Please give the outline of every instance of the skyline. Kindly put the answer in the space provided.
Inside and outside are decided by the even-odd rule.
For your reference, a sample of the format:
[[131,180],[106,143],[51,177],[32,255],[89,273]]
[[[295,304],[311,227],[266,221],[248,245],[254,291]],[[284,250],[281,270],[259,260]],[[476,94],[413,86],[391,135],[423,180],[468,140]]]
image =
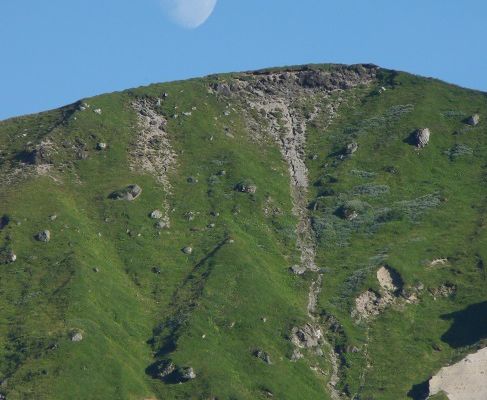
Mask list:
[[[276,0],[263,4],[256,0],[249,0],[245,4],[226,1],[202,0],[207,4],[194,15],[175,17],[165,10],[160,0],[144,0],[135,6],[130,0],[106,0],[102,5],[93,0],[66,5],[62,0],[53,0],[47,5],[30,0],[8,1],[0,6],[0,43],[5,60],[0,65],[0,120],[63,106],[87,97],[155,83],[185,79],[219,73],[245,71],[264,68],[313,63],[372,63],[382,67],[435,78],[466,88],[487,91],[487,81],[483,72],[487,67],[487,55],[481,51],[481,38],[487,37],[487,28],[481,19],[487,12],[487,5],[478,0],[469,0],[460,4],[453,0],[424,4],[420,0],[409,1],[401,0],[393,4],[378,0],[371,6],[357,0],[350,0],[345,2],[305,0],[297,7],[291,2],[276,4]],[[184,0],[188,4],[201,0]]]

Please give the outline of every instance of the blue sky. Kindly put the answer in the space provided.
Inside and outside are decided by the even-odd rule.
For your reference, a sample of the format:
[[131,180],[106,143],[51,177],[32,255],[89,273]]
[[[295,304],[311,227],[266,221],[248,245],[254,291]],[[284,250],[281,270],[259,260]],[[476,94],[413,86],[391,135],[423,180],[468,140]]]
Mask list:
[[57,107],[85,97],[147,84],[204,75],[211,73],[254,69],[271,66],[323,62],[346,63],[371,62],[381,66],[439,78],[463,86],[487,91],[487,0],[218,0],[213,13],[204,24],[195,29],[187,29],[170,19],[158,0],[0,0],[0,119]]

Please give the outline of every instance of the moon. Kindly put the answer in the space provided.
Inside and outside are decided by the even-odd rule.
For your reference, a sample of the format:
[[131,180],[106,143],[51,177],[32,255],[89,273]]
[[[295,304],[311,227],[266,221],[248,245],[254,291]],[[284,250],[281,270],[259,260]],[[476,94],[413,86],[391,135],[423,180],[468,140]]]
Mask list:
[[212,14],[218,0],[161,0],[161,4],[166,12],[173,21],[185,28],[190,29],[195,29],[204,23],[210,16]]

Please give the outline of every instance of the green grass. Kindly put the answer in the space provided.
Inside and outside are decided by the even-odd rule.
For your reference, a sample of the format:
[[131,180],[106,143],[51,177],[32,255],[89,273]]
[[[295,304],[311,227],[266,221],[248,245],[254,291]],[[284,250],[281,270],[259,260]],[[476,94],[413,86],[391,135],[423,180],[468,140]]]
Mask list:
[[[305,323],[309,277],[294,277],[287,269],[298,261],[287,166],[270,137],[257,142],[249,136],[239,100],[231,100],[234,111],[225,117],[226,103],[207,90],[216,77],[162,84],[86,99],[90,109],[75,112],[77,106],[0,122],[0,173],[7,178],[36,143],[48,139],[57,145],[48,176],[13,179],[0,193],[0,215],[8,215],[11,223],[0,232],[0,248],[13,248],[19,260],[0,267],[0,390],[10,399],[211,399],[264,399],[268,390],[278,399],[327,399],[326,378],[317,376],[307,360],[289,361],[293,348],[288,338],[291,327]],[[487,116],[486,95],[427,79],[384,71],[373,87],[353,89],[330,127],[324,129],[325,120],[318,117],[308,132],[307,153],[319,156],[307,160],[312,186],[308,195],[318,243],[318,265],[325,270],[323,290],[319,300],[320,312],[339,321],[340,330],[325,333],[340,351],[357,345],[359,353],[343,352],[340,367],[340,388],[359,399],[401,399],[445,364],[462,356],[483,337],[455,346],[446,334],[469,306],[484,303],[487,297],[483,260],[487,259],[485,224],[485,168],[487,156],[485,124],[466,130],[462,119],[476,111]],[[136,139],[136,117],[129,104],[137,97],[156,98],[166,91],[169,95],[158,111],[168,117],[169,140],[177,156],[177,167],[168,174],[172,187],[170,194],[151,176],[129,170],[128,151]],[[400,273],[407,288],[423,283],[419,304],[391,308],[369,324],[356,324],[349,315],[356,296],[368,288],[378,289],[374,271],[385,261]],[[192,366],[199,377],[185,384],[169,384],[150,377],[151,365],[169,359],[179,366]],[[419,152],[404,141],[418,126],[432,129],[431,143]],[[144,191],[134,202],[114,201],[108,197],[114,191],[136,182]],[[148,213],[160,208],[168,201],[171,229],[158,231]],[[434,299],[427,291],[447,282],[457,285],[455,297]],[[347,203],[359,204],[359,218],[349,222],[336,212]],[[353,140],[360,146],[354,156],[341,160],[336,155]],[[237,192],[234,185],[250,181],[258,187],[255,194]],[[273,364],[267,365],[252,354],[257,347],[269,353]],[[34,235],[45,228],[51,231],[50,243],[36,242]],[[429,260],[448,257],[449,265],[427,268]],[[84,340],[75,344],[70,340],[72,330],[82,331]],[[366,370],[363,349],[367,343],[371,368]],[[81,161],[75,151],[83,147],[89,156]],[[98,141],[108,143],[107,151],[96,151]],[[269,204],[279,208],[280,212],[265,214]],[[190,256],[180,251],[186,245],[195,249]],[[169,117],[192,109],[192,116]],[[387,92],[377,95],[378,87],[388,85]],[[327,365],[319,357],[310,361]],[[444,316],[459,311],[453,319]],[[101,116],[92,111],[101,107]]]

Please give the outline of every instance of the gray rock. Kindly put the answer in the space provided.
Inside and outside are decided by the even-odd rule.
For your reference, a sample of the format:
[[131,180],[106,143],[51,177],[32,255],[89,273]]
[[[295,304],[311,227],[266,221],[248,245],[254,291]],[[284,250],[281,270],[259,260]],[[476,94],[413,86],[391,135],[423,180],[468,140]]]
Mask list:
[[431,134],[430,130],[427,128],[421,128],[416,131],[414,135],[415,143],[416,147],[421,148],[423,148],[429,143]]
[[49,230],[45,230],[36,234],[35,239],[41,242],[49,242],[51,237],[50,231]]
[[306,267],[305,267],[301,265],[293,265],[290,269],[291,272],[296,275],[303,275],[306,271]]
[[467,124],[472,126],[476,126],[478,125],[480,121],[480,117],[479,114],[475,114],[473,115],[467,119]]
[[81,332],[77,331],[78,332],[73,332],[71,336],[71,341],[74,342],[79,342],[83,340],[83,336]]
[[98,143],[97,144],[97,150],[100,150],[101,151],[106,149],[107,148],[107,144],[102,142]]
[[17,256],[16,255],[13,251],[9,251],[7,254],[6,259],[7,263],[13,263],[17,260]]
[[243,193],[250,193],[252,194],[256,192],[257,190],[257,186],[251,183],[246,182],[242,182],[236,185],[236,190]]
[[311,325],[310,322],[302,327],[294,327],[291,332],[291,342],[295,345],[300,348],[311,348],[320,346],[322,340],[323,334],[320,327]]
[[132,184],[121,190],[114,192],[110,195],[111,198],[117,200],[121,200],[132,201],[139,197],[142,192],[142,190],[139,185],[133,184]]
[[351,155],[355,153],[358,149],[358,144],[355,142],[349,143],[346,147],[345,151],[347,155]]
[[157,366],[157,370],[156,375],[158,378],[163,379],[170,375],[174,372],[176,371],[176,366],[170,361],[161,361]]
[[297,349],[294,349],[294,350],[290,358],[292,362],[293,361],[294,362],[298,360],[303,358],[304,357],[302,353]]
[[260,349],[258,349],[254,351],[254,356],[260,359],[266,363],[267,364],[272,364],[272,362],[269,354],[266,352]]
[[193,248],[189,246],[187,246],[183,248],[182,251],[184,253],[189,255],[193,253]]
[[197,376],[192,367],[182,367],[178,369],[178,373],[179,377],[182,381],[187,381],[195,379]]
[[158,221],[155,226],[156,226],[156,228],[160,230],[169,228],[169,224],[167,222],[163,221]]
[[163,213],[159,210],[155,210],[151,212],[150,217],[150,218],[155,219],[161,219],[163,217]]

